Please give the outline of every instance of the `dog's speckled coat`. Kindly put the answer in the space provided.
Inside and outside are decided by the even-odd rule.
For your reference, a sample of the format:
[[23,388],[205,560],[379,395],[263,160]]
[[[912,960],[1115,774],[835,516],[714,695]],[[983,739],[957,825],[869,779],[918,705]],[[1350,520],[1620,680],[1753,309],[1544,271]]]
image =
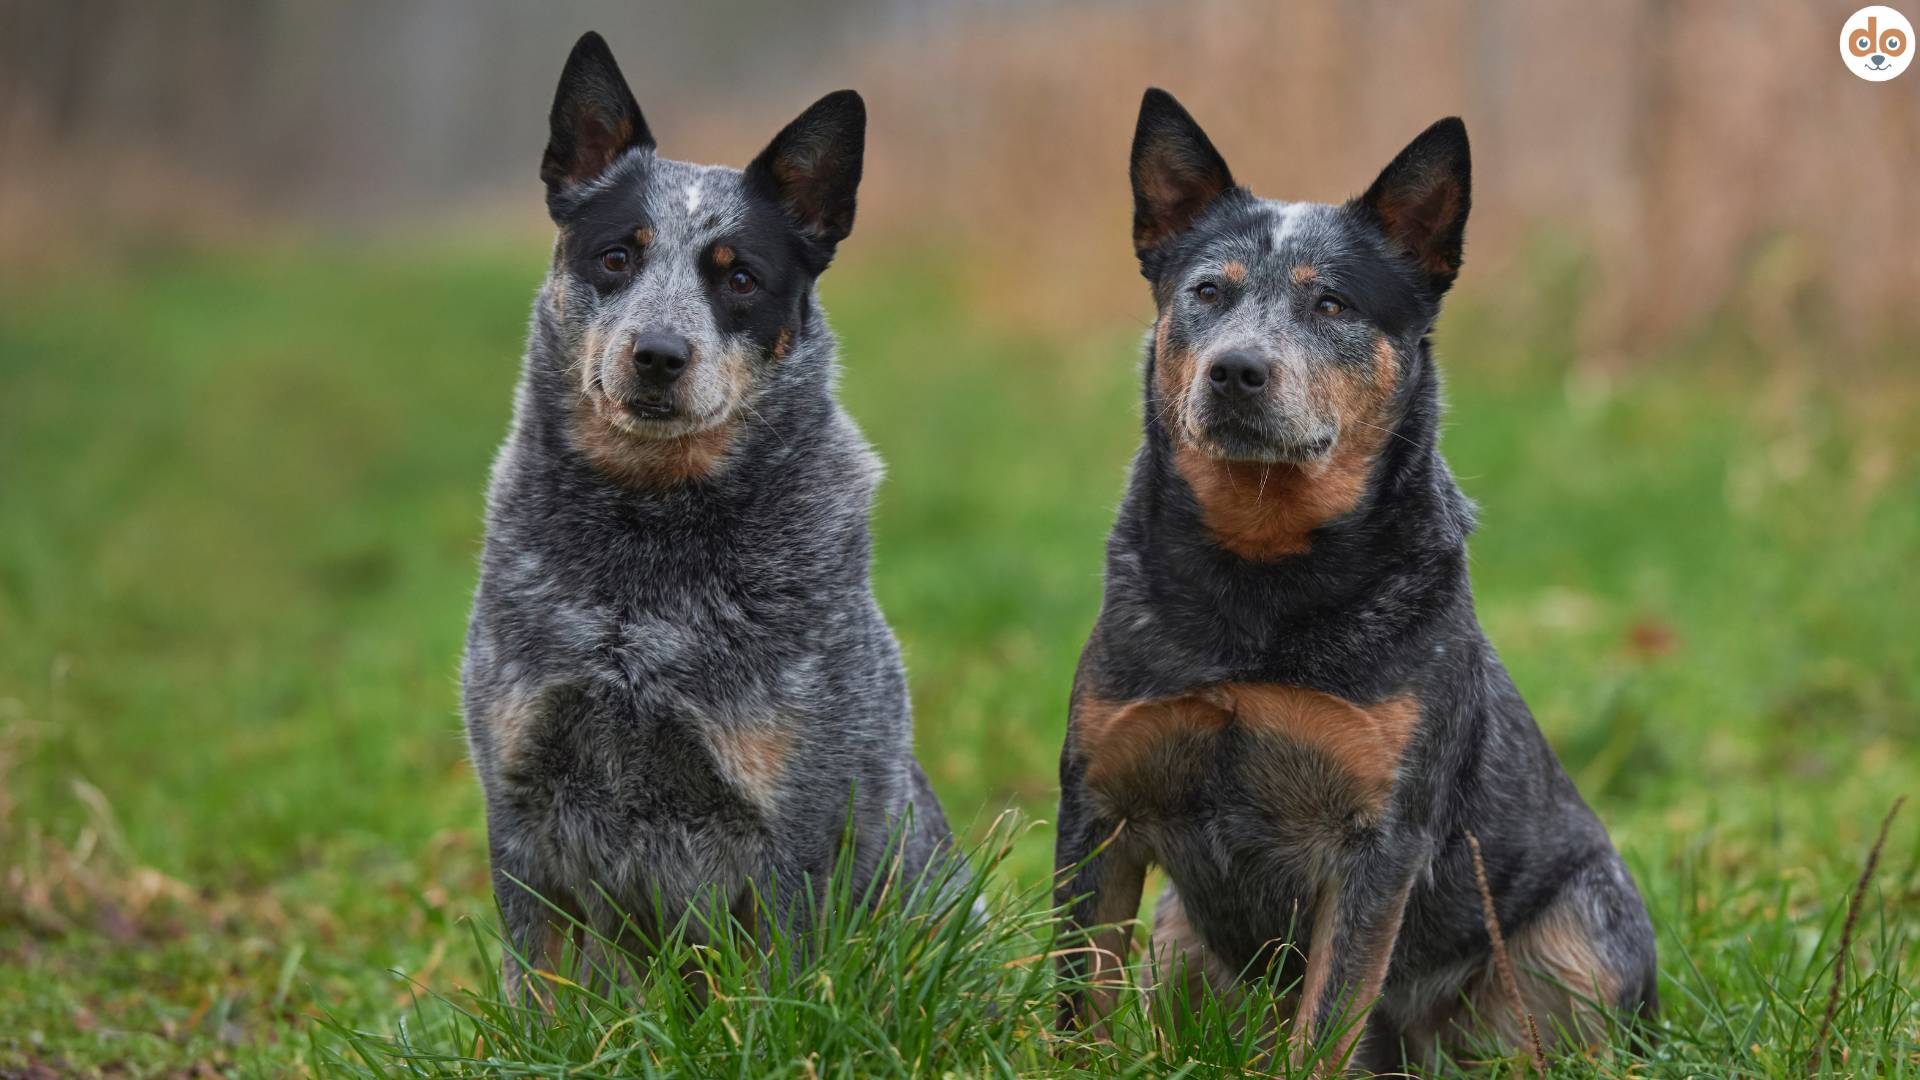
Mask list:
[[[463,700],[472,757],[485,792],[496,892],[511,944],[538,963],[554,963],[560,942],[545,907],[514,878],[610,936],[643,946],[658,910],[670,920],[709,894],[744,918],[757,888],[784,922],[803,919],[832,867],[852,815],[855,872],[863,881],[889,861],[888,835],[911,817],[904,858],[922,867],[949,842],[945,819],[911,751],[910,707],[898,649],[869,587],[869,509],[881,466],[834,396],[835,344],[817,302],[814,282],[851,226],[866,114],[851,91],[830,95],[793,122],[745,172],[662,159],[604,42],[589,33],[575,49],[560,83],[544,175],[558,232],[553,267],[535,305],[511,431],[492,470],[484,554],[463,669]],[[678,340],[687,366],[663,394],[634,372],[645,340]],[[636,920],[621,927],[613,906]]]

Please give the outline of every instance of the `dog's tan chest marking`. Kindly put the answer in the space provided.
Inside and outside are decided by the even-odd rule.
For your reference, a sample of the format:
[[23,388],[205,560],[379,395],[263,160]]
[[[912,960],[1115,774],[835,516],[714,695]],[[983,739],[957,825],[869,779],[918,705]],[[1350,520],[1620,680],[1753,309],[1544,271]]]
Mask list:
[[1313,748],[1335,762],[1342,770],[1383,795],[1388,789],[1420,717],[1417,702],[1410,696],[1394,697],[1364,708],[1327,693],[1270,684],[1236,684],[1224,689],[1236,720],[1254,731],[1272,734]]
[[[717,724],[705,721],[695,724],[720,779],[763,813],[773,813],[794,751],[794,731],[783,722]],[[554,726],[579,721],[579,717],[556,716],[554,700],[561,687],[517,686],[505,693],[487,711],[487,732],[495,765],[507,775],[528,775],[534,756],[543,751],[543,745],[568,746],[566,732]]]
[[[1121,785],[1176,786],[1205,779],[1193,776],[1192,749],[1232,727],[1257,737],[1255,745],[1308,749],[1352,781],[1373,810],[1385,801],[1402,758],[1420,719],[1418,702],[1407,694],[1364,706],[1315,690],[1272,684],[1230,684],[1172,698],[1118,702],[1085,698],[1074,711],[1074,729],[1088,760],[1087,781],[1099,789]],[[1249,755],[1245,771],[1258,771],[1265,755]]]
[[509,772],[518,771],[524,766],[541,717],[542,694],[538,688],[518,684],[503,693],[486,711],[486,732],[493,749],[493,757],[502,769]]
[[762,812],[770,813],[775,810],[780,788],[793,748],[793,733],[784,727],[770,726],[732,727],[709,731],[706,740],[722,778],[738,790]]
[[1096,787],[1108,787],[1119,780],[1133,776],[1154,765],[1157,756],[1163,756],[1173,740],[1210,735],[1224,728],[1231,716],[1222,709],[1192,696],[1119,702],[1094,699],[1082,700],[1074,711],[1073,724],[1088,761],[1087,780]]

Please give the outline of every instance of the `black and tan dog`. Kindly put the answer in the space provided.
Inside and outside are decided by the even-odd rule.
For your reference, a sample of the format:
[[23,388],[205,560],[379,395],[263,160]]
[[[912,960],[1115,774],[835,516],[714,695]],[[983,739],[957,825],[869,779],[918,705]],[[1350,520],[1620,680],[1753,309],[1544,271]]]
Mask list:
[[[1153,925],[1154,969],[1227,994],[1238,979],[1272,973],[1299,986],[1291,1039],[1303,1045],[1367,1009],[1332,1049],[1371,1069],[1424,1061],[1476,1031],[1517,1044],[1523,1009],[1550,1039],[1593,1040],[1604,1009],[1644,1015],[1655,1009],[1655,944],[1643,902],[1605,831],[1566,776],[1475,618],[1464,545],[1474,518],[1437,448],[1438,378],[1427,337],[1459,268],[1470,197],[1468,140],[1459,119],[1441,120],[1406,147],[1364,195],[1341,206],[1262,200],[1238,185],[1206,135],[1171,95],[1147,92],[1132,149],[1135,247],[1160,313],[1146,350],[1144,439],[1109,543],[1103,606],[1077,673],[1061,770],[1059,893],[1082,928],[1134,919],[1149,864],[1171,876]],[[1480,841],[1495,907],[1519,975],[1521,1002],[1510,1001],[1493,971],[1468,836]],[[1126,929],[1103,932],[1095,960],[1069,958],[1069,972],[1108,969],[1126,952]],[[1066,1019],[1090,1020],[1106,1003],[1070,997]]]

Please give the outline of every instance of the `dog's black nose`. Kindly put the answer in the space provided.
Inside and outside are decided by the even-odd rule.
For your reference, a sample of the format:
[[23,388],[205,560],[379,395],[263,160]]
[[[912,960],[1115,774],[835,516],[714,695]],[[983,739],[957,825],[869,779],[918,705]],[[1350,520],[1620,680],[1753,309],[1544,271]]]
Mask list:
[[676,381],[686,369],[691,353],[690,343],[685,337],[667,332],[654,331],[641,334],[634,343],[634,362],[638,376],[643,384],[655,387],[665,387]]
[[1876,53],[1870,57],[1871,64],[1876,68],[1885,63],[1885,56]]
[[1221,355],[1214,359],[1209,368],[1209,379],[1215,393],[1230,396],[1250,395],[1264,389],[1269,377],[1269,365],[1254,354],[1242,351],[1233,351]]

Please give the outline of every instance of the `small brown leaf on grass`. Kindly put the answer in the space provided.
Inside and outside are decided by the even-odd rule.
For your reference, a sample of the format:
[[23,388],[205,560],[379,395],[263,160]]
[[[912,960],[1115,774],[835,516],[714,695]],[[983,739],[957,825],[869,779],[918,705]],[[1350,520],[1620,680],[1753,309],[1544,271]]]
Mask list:
[[1521,1026],[1527,1034],[1531,1059],[1536,1075],[1546,1077],[1546,1067],[1543,1049],[1533,1016],[1525,1007],[1506,947],[1488,882],[1479,842],[1470,830],[1466,836],[1470,849],[1482,905],[1483,918],[1490,940],[1493,959],[1505,992],[1522,1022]]
[[1668,623],[1653,617],[1642,617],[1630,625],[1626,637],[1627,652],[1636,658],[1649,659],[1664,657],[1675,652],[1679,644],[1678,635]]
[[1865,895],[1875,872],[1893,820],[1905,802],[1905,795],[1895,799],[1883,820],[1861,873],[1852,892],[1842,927],[1828,1001],[1808,1065],[1809,1073],[1817,1073],[1825,1056],[1827,1044],[1840,1001],[1845,972],[1851,955],[1852,936]]

